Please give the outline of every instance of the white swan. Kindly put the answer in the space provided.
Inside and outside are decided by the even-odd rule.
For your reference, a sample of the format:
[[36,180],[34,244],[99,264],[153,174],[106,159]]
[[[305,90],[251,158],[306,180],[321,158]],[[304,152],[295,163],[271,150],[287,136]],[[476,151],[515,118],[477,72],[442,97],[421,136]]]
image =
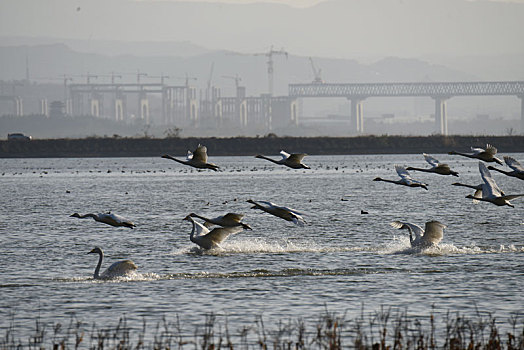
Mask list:
[[185,161],[175,158],[170,155],[166,154],[162,155],[161,158],[171,159],[171,160],[200,169],[210,169],[218,172],[219,167],[212,163],[207,162],[208,157],[207,154],[207,148],[204,146],[199,144],[194,152],[188,151],[188,153]]
[[509,156],[503,156],[504,160],[507,165],[513,170],[511,171],[505,171],[488,165],[488,169],[497,171],[498,172],[502,173],[508,176],[515,177],[519,179],[524,180],[524,166],[521,165],[518,161],[513,158]]
[[[443,230],[447,226],[437,221],[430,221],[426,222],[425,226],[425,230],[418,225],[406,222],[394,221],[390,225],[398,229],[406,229],[409,231],[410,239],[411,246],[415,248],[427,248],[438,244],[443,238]],[[415,234],[415,238],[413,238],[413,233]]]
[[119,215],[108,212],[106,213],[96,213],[98,214],[90,213],[82,215],[78,213],[74,213],[69,217],[75,217],[83,219],[84,218],[93,218],[95,221],[107,224],[116,227],[125,227],[133,229],[136,225],[131,221]]
[[301,215],[303,214],[293,209],[286,207],[277,205],[271,202],[267,201],[255,201],[250,199],[246,201],[254,205],[251,209],[259,209],[273,215],[281,218],[287,221],[293,222],[295,224],[299,226],[305,226],[306,222]]
[[407,167],[406,170],[412,170],[426,172],[435,173],[441,175],[450,175],[458,177],[458,173],[450,169],[449,165],[444,163],[439,163],[439,161],[435,158],[425,153],[423,153],[423,155],[425,159],[432,167],[428,169],[422,168],[411,167]]
[[459,155],[470,158],[477,159],[481,160],[485,162],[495,162],[501,165],[503,164],[501,160],[495,157],[497,153],[497,149],[493,146],[487,143],[486,149],[478,148],[471,147],[473,154],[469,154],[461,153],[454,151],[447,152],[451,155]]
[[99,273],[104,256],[102,249],[98,247],[96,247],[86,254],[99,254],[99,260],[94,272],[93,279],[109,279],[113,278],[126,276],[135,271],[138,267],[133,261],[129,260],[118,261],[109,266],[101,275]]
[[498,206],[506,206],[515,207],[509,201],[516,198],[524,196],[524,194],[508,195],[503,194],[495,182],[486,166],[481,162],[479,162],[479,170],[484,183],[482,186],[482,197],[478,198],[467,194],[466,198],[474,199],[488,202],[492,203]]
[[383,179],[379,177],[374,178],[373,181],[380,181],[387,182],[410,187],[420,187],[426,189],[424,190],[428,190],[427,185],[419,181],[415,180],[411,177],[409,173],[404,167],[397,165],[395,165],[395,169],[397,173],[400,177],[402,179],[398,180],[395,180]]
[[211,231],[203,225],[197,222],[189,215],[182,219],[192,222],[192,230],[190,234],[190,240],[202,248],[207,250],[214,248],[220,248],[220,244],[224,241],[231,235],[242,231],[244,229],[240,226],[224,227],[219,227],[215,228]]
[[235,213],[228,213],[224,215],[213,218],[207,218],[194,213],[192,213],[188,216],[200,218],[205,221],[204,226],[209,228],[214,225],[218,225],[224,227],[242,226],[245,229],[253,230],[250,226],[246,224],[241,222],[244,215]]
[[282,150],[279,152],[283,159],[277,160],[272,159],[263,155],[255,155],[256,158],[264,159],[272,162],[276,164],[287,166],[294,169],[310,169],[310,167],[302,163],[303,158],[307,155],[303,153],[297,154],[290,154]]

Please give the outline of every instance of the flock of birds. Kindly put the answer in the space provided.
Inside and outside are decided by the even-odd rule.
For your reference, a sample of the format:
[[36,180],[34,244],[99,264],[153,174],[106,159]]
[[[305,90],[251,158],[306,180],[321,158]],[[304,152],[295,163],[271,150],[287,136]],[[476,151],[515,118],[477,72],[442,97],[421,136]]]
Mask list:
[[[505,164],[513,170],[507,171],[490,166],[486,167],[483,162],[494,162],[503,166],[503,161],[496,157],[497,149],[488,143],[487,148],[472,148],[472,154],[461,153],[453,151],[449,155],[458,155],[479,160],[479,170],[483,183],[476,185],[453,183],[453,185],[475,189],[475,194],[465,196],[471,199],[476,203],[480,201],[489,202],[496,205],[514,207],[510,200],[524,196],[524,194],[507,195],[498,187],[489,170],[493,170],[524,181],[524,167],[516,160],[508,155],[503,157]],[[242,222],[244,215],[235,213],[229,213],[213,218],[208,218],[191,212],[183,220],[189,221],[193,225],[189,236],[191,241],[206,250],[216,248],[230,236],[246,229],[253,229],[247,224]],[[408,230],[411,247],[422,249],[437,245],[443,238],[443,233],[445,225],[437,221],[426,221],[424,229],[418,225],[407,222],[394,221],[390,224],[395,228]],[[428,191],[428,185],[420,181],[413,179],[408,171],[418,171],[458,177],[458,173],[452,170],[448,164],[441,163],[435,158],[423,152],[424,159],[432,166],[428,168],[406,167],[395,165],[395,169],[400,179],[396,180],[384,179],[377,177],[372,181],[381,181],[411,187],[421,187]],[[254,206],[250,208],[260,210],[300,226],[305,226],[306,222],[299,211],[267,201],[255,201],[250,199],[246,201]],[[94,272],[94,279],[106,279],[124,276],[137,270],[137,265],[130,260],[126,260],[115,262],[100,275],[100,270],[104,256],[102,248],[96,247],[87,254],[99,254],[99,260]],[[217,172],[221,167],[208,161],[207,148],[199,144],[195,151],[188,151],[185,161],[166,154],[161,157],[200,169],[210,169]],[[137,226],[132,221],[111,212],[106,213],[72,214],[71,217],[82,218],[92,218],[96,221],[117,227],[133,228]],[[306,154],[290,154],[281,150],[281,159],[277,160],[261,155],[255,155],[256,158],[263,159],[295,169],[311,169],[302,162]],[[194,218],[202,220],[204,224],[198,223]]]

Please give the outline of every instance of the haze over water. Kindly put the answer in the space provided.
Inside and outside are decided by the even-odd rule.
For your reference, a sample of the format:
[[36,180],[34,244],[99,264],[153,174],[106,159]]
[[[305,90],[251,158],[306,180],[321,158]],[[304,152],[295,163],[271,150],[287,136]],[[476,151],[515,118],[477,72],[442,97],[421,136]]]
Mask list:
[[[37,315],[44,322],[67,322],[73,313],[82,321],[100,326],[116,324],[120,316],[125,314],[130,324],[140,327],[143,318],[153,322],[178,315],[190,335],[210,312],[228,320],[229,328],[236,330],[260,316],[273,321],[301,318],[314,321],[327,310],[343,313],[350,318],[385,307],[404,309],[415,315],[445,314],[449,311],[475,316],[477,309],[505,320],[513,312],[523,313],[524,235],[524,199],[513,200],[515,208],[499,207],[486,203],[475,205],[466,196],[474,191],[450,185],[455,181],[475,185],[481,183],[477,161],[446,155],[433,155],[461,174],[459,178],[412,172],[414,178],[428,183],[429,191],[373,181],[376,176],[397,180],[394,164],[428,167],[421,155],[370,155],[364,156],[307,156],[304,161],[312,170],[288,170],[254,157],[209,157],[222,168],[220,172],[197,171],[162,158],[40,159],[0,159],[0,207],[0,334],[13,322],[21,337],[33,329]],[[244,221],[254,228],[229,237],[221,250],[202,252],[189,239],[191,224],[182,220],[190,211],[212,218],[230,211],[245,214]],[[389,224],[393,220],[409,221],[423,226],[426,221],[437,220],[447,225],[441,246],[421,252],[410,248],[406,230],[393,229]],[[132,259],[139,267],[139,274],[131,278],[112,281],[93,281],[92,276],[98,257],[86,254],[95,246],[101,246],[106,254],[102,270],[117,260]],[[308,224],[303,228],[251,208],[246,199],[267,200],[302,211]],[[74,212],[84,213],[110,211],[134,220],[136,229],[115,228],[88,219],[80,220],[68,216]],[[523,181],[492,172],[497,183],[506,194],[524,193]],[[524,153],[511,154],[522,163]]]

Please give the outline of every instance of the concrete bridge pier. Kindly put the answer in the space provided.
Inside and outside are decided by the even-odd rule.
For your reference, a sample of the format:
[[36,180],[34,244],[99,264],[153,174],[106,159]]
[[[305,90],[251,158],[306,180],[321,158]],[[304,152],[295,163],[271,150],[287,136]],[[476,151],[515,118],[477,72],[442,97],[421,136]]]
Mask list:
[[435,97],[435,131],[442,135],[448,135],[447,107],[446,104],[447,98]]
[[519,96],[519,97],[521,101],[521,117],[520,130],[520,134],[523,135],[524,135],[524,95]]
[[349,98],[351,106],[350,109],[351,109],[350,113],[351,123],[352,128],[359,134],[363,134],[364,132],[363,106],[363,100],[365,99],[359,98]]

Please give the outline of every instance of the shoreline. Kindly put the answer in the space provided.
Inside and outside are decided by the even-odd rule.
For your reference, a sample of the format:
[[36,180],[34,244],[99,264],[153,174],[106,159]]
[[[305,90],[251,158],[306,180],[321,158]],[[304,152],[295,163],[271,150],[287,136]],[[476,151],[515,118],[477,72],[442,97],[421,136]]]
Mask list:
[[168,153],[175,156],[186,155],[188,150],[194,150],[198,144],[206,145],[209,156],[250,156],[258,154],[275,155],[282,149],[290,153],[306,153],[310,155],[349,155],[382,154],[417,154],[422,152],[437,154],[446,153],[453,150],[469,153],[472,147],[485,147],[487,143],[495,146],[500,153],[524,152],[524,135],[512,136],[449,136],[435,135],[433,136],[366,136],[344,137],[278,137],[274,136],[218,138],[213,137],[165,138],[104,138],[64,139],[39,139],[28,141],[0,140],[0,158],[70,158],[93,157],[153,157]]

